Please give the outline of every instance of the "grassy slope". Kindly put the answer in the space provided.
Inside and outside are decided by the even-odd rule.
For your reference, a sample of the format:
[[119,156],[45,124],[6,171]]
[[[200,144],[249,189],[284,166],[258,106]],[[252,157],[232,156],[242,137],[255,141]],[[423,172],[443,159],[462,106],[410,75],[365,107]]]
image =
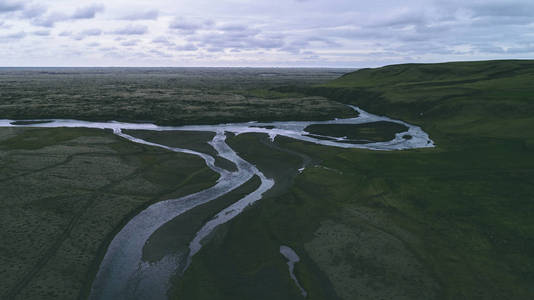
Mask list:
[[[267,280],[274,290],[288,289],[287,282],[274,280],[274,269],[283,276],[283,258],[276,252],[280,243],[292,246],[304,260],[296,266],[296,273],[311,299],[323,299],[333,284],[336,295],[348,299],[356,297],[475,299],[531,299],[534,295],[534,200],[534,152],[533,87],[534,61],[494,61],[425,65],[402,65],[357,71],[323,86],[311,88],[306,91],[357,105],[372,112],[391,116],[422,125],[436,142],[438,148],[395,152],[380,152],[323,147],[285,139],[277,139],[280,146],[307,155],[320,164],[306,169],[286,194],[265,199],[219,230],[217,242],[200,252],[186,277],[191,293],[196,287],[193,278],[203,278],[209,269],[210,279],[202,287],[220,299],[263,293],[262,287],[249,284],[247,290],[238,287],[256,279]],[[265,146],[246,135],[234,139],[233,146],[252,161],[265,160],[254,154]],[[295,295],[293,285],[285,295]],[[330,283],[320,284],[327,277]],[[235,273],[222,272],[229,269]]]
[[[442,247],[435,247],[435,263],[440,266],[438,272],[445,271],[450,296],[458,293],[473,296],[475,292],[487,291],[496,295],[534,295],[532,288],[534,281],[534,262],[530,254],[534,252],[534,223],[531,212],[534,208],[532,199],[534,178],[534,61],[484,61],[435,64],[419,64],[397,65],[374,69],[366,69],[348,74],[317,89],[324,95],[336,95],[345,102],[358,105],[373,112],[403,119],[421,125],[437,143],[438,149],[427,155],[417,155],[410,161],[403,160],[403,168],[395,167],[400,164],[391,160],[391,166],[382,171],[384,179],[390,181],[385,187],[401,192],[395,198],[401,211],[417,220],[426,220],[423,224],[441,228],[434,239]],[[393,178],[389,175],[395,169],[413,172],[414,168],[405,162],[421,167],[421,181],[407,183],[405,177]],[[382,159],[360,160],[361,166],[374,170],[383,165]],[[448,263],[446,258],[453,255],[459,258],[457,263]],[[405,154],[389,154],[405,158]]]
[[411,122],[424,125],[427,130],[435,134],[463,134],[477,136],[534,139],[534,131],[530,130],[534,121],[534,102],[532,98],[534,91],[534,61],[493,61],[432,64],[418,64],[394,65],[376,69],[365,69],[347,74],[318,88],[317,92],[333,97],[339,101],[356,104],[370,111],[404,119]]
[[0,128],[0,229],[0,278],[0,298],[21,299],[75,299],[80,292],[86,292],[109,242],[127,221],[145,207],[153,202],[189,194],[206,188],[216,182],[217,174],[208,169],[201,159],[184,154],[174,153],[151,147],[134,144],[102,130],[88,129],[44,129]]

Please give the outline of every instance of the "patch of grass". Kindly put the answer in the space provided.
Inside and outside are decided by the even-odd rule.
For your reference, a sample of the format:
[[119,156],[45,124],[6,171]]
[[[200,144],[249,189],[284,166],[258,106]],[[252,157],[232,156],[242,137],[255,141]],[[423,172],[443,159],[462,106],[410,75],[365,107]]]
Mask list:
[[[202,299],[201,287],[194,282],[208,276],[206,293],[212,292],[215,300],[266,292],[255,284],[257,279],[272,284],[271,288],[288,291],[282,297],[291,297],[295,289],[274,276],[287,276],[276,248],[282,244],[290,245],[303,259],[296,266],[296,274],[311,299],[350,297],[348,293],[357,286],[361,297],[472,299],[531,299],[534,295],[534,220],[532,216],[534,187],[533,89],[534,61],[491,61],[480,62],[393,66],[357,71],[325,85],[305,88],[284,87],[283,91],[321,95],[360,107],[371,112],[408,121],[422,126],[436,143],[438,148],[405,151],[383,152],[332,148],[277,137],[278,146],[311,157],[316,165],[305,170],[285,193],[264,199],[218,230],[219,240],[205,246],[195,259],[186,284]],[[265,153],[254,155],[264,145],[243,134],[233,145],[238,151],[246,146],[249,161],[264,160]],[[278,275],[261,272],[279,268]],[[335,293],[325,297],[327,289]]]
[[389,141],[395,138],[395,134],[406,131],[409,128],[401,124],[383,121],[361,124],[313,124],[303,129],[313,135],[318,135],[334,137],[345,137],[348,139],[356,141],[373,142]]
[[0,149],[13,150],[35,150],[50,146],[54,146],[58,144],[63,143],[89,133],[99,131],[95,129],[77,128],[65,131],[57,130],[45,130],[33,128],[20,129],[19,134],[2,142]]
[[143,249],[143,261],[152,262],[158,261],[166,255],[180,253],[184,259],[183,264],[189,252],[189,244],[195,235],[202,226],[220,211],[257,189],[261,183],[259,178],[255,176],[247,182],[224,196],[192,209],[178,216],[161,227],[150,237]]
[[299,86],[322,83],[339,76],[348,70],[312,69],[190,68],[16,68],[0,69],[0,118],[15,119],[56,118],[101,121],[151,122],[159,124],[181,125],[186,124],[214,124],[230,122],[288,120],[322,120],[353,116],[354,111],[336,102],[320,97],[276,91],[272,88],[287,84]]
[[152,142],[182,149],[188,149],[207,154],[215,158],[215,165],[221,168],[231,171],[236,171],[237,167],[234,163],[218,155],[217,151],[208,143],[212,140],[216,133],[210,132],[186,131],[165,131],[157,132],[146,130],[125,130],[124,132],[133,136]]
[[[265,196],[269,196],[282,193],[288,189],[292,184],[295,177],[299,169],[312,163],[312,159],[308,156],[279,147],[277,143],[272,143],[266,134],[253,133],[235,136],[231,136],[227,138],[228,145],[237,152],[237,154],[246,160],[254,164],[266,177],[274,180],[275,184],[270,190],[265,193]],[[261,145],[259,148],[258,143]]]
[[534,87],[531,83],[534,79],[534,60],[509,60],[507,61],[489,61],[430,64],[411,64],[395,65],[372,69],[363,69],[343,76],[328,83],[311,87],[285,87],[280,90],[287,92],[297,91],[309,95],[321,95],[336,101],[356,105],[367,111],[388,116],[421,125],[431,133],[467,134],[476,136],[534,138],[534,131],[530,130],[534,113],[534,102],[532,98]]
[[219,176],[207,168],[201,159],[189,155],[171,152],[131,143],[104,130],[61,128],[52,129],[14,128],[0,128],[0,136],[7,136],[0,141],[0,156],[2,160],[0,175],[0,236],[2,242],[0,249],[0,298],[40,299],[75,298],[87,292],[109,242],[129,219],[154,202],[202,190],[214,184]]
[[39,120],[37,121],[17,121],[11,122],[11,125],[27,125],[42,124],[49,123],[53,121],[45,120]]
[[[534,163],[532,150],[525,149],[520,141],[489,138],[458,140],[454,149],[430,149],[396,152],[382,152],[326,147],[277,137],[278,146],[313,157],[316,165],[306,169],[286,192],[263,199],[217,231],[218,239],[207,244],[196,257],[182,288],[192,292],[203,282],[214,295],[212,299],[227,299],[265,291],[255,284],[256,280],[268,281],[272,288],[286,291],[283,297],[293,297],[293,288],[274,276],[287,276],[276,248],[282,244],[291,245],[303,259],[296,267],[296,273],[311,299],[325,299],[325,291],[330,290],[344,299],[355,286],[362,297],[477,299],[529,299],[533,295],[534,269],[531,254],[534,249],[534,226],[530,213],[534,208],[530,195],[534,194]],[[259,136],[239,135],[232,144],[239,152],[244,147],[249,154],[264,147]],[[246,157],[253,162],[269,159],[262,153]],[[278,267],[278,273],[262,273]],[[203,299],[200,292],[194,295]],[[232,286],[231,293],[225,288]],[[207,282],[199,279],[208,277]]]

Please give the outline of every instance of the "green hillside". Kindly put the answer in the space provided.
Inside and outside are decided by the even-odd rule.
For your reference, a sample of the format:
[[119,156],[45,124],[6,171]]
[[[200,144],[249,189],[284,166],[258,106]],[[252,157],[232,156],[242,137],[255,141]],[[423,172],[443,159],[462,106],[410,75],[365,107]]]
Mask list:
[[500,61],[459,62],[434,64],[411,64],[395,65],[372,69],[363,69],[344,75],[338,79],[312,89],[313,93],[325,95],[335,100],[358,105],[370,111],[404,119],[408,121],[424,125],[429,130],[437,130],[447,133],[461,133],[497,137],[509,137],[534,138],[534,130],[531,130],[534,123],[534,60],[510,60]]
[[[390,66],[353,72],[327,84],[306,88],[286,88],[278,90],[325,96],[337,101],[357,105],[370,112],[405,120],[422,126],[436,143],[437,148],[386,152],[327,147],[281,138],[275,140],[276,146],[310,158],[314,163],[298,176],[286,192],[260,201],[235,220],[217,230],[214,239],[198,254],[183,280],[170,294],[177,298],[187,296],[198,299],[228,299],[250,295],[268,295],[261,282],[270,282],[269,291],[287,290],[288,283],[274,281],[283,273],[284,259],[275,251],[280,244],[290,245],[304,258],[295,271],[310,299],[483,299],[534,299],[534,113],[534,61],[491,61],[479,62]],[[264,153],[265,144],[258,136],[244,134],[230,139],[232,147],[248,160],[262,167],[265,160],[281,161],[274,154]]]

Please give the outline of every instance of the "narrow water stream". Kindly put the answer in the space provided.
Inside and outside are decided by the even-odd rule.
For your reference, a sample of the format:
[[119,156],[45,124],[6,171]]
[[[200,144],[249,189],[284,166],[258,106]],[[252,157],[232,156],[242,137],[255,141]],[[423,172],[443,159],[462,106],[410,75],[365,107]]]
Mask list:
[[294,268],[296,263],[300,262],[300,258],[293,249],[288,246],[282,245],[280,247],[280,253],[289,261],[287,262],[290,276],[293,280],[301,292],[301,296],[305,297],[307,296],[307,292],[305,290],[300,284],[294,273]]
[[[27,120],[23,122],[10,120],[0,120],[0,127],[39,127],[43,128],[78,127],[112,129],[115,134],[132,142],[166,149],[170,151],[185,153],[201,157],[211,169],[221,176],[215,185],[200,192],[176,199],[171,199],[153,204],[130,220],[111,242],[102,261],[92,286],[90,299],[165,299],[170,277],[177,272],[183,272],[194,259],[194,255],[201,249],[203,240],[218,226],[229,221],[241,213],[248,206],[261,199],[262,195],[276,183],[268,178],[253,165],[241,158],[226,142],[226,133],[238,134],[255,132],[268,134],[273,139],[279,135],[323,145],[347,148],[359,148],[375,150],[394,150],[431,147],[435,146],[428,135],[419,127],[400,121],[367,113],[356,107],[351,107],[359,112],[359,116],[355,118],[320,121],[278,122],[260,123],[252,122],[215,125],[167,126],[159,126],[152,124],[146,124],[111,122],[94,122],[58,119],[54,120]],[[143,247],[152,234],[159,228],[181,214],[195,207],[221,197],[247,182],[256,174],[261,180],[261,184],[256,190],[221,211],[201,228],[190,243],[188,255],[171,254],[154,263],[143,262],[142,255]],[[385,121],[403,124],[409,128],[406,132],[396,134],[392,141],[363,144],[346,143],[346,138],[316,139],[303,130],[311,124],[363,124],[378,121]],[[234,163],[238,167],[234,173],[215,166],[214,156],[187,149],[176,148],[150,142],[122,133],[125,129],[136,130],[171,131],[175,130],[216,132],[215,136],[210,143],[220,156]],[[46,121],[39,124],[33,121]],[[403,138],[408,134],[410,139]]]

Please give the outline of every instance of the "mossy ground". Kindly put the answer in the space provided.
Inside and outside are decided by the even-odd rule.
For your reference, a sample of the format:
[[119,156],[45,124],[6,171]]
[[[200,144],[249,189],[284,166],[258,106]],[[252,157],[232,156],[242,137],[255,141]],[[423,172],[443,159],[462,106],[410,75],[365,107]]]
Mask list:
[[393,140],[397,133],[408,131],[408,127],[404,125],[396,123],[383,121],[360,124],[313,124],[305,128],[305,131],[309,132],[313,137],[317,135],[322,136],[336,137],[340,138],[344,137],[354,142],[358,143],[381,142]]
[[[531,212],[534,206],[529,196],[534,194],[534,168],[533,149],[525,149],[520,141],[495,139],[461,140],[454,147],[396,152],[382,152],[325,147],[277,137],[277,146],[314,158],[315,164],[296,177],[288,190],[262,200],[231,222],[217,230],[217,236],[199,252],[175,295],[177,299],[186,295],[198,299],[257,299],[273,297],[295,299],[299,297],[297,288],[291,284],[284,259],[278,252],[279,245],[290,245],[303,259],[296,266],[296,274],[311,299],[329,299],[336,296],[346,299],[385,297],[399,299],[529,299],[533,294],[534,270],[530,253],[534,250]],[[232,141],[233,147],[253,163],[274,159],[278,154],[263,153],[262,136],[240,135]],[[514,157],[507,155],[512,150]]]
[[[369,112],[404,120],[421,126],[436,143],[438,148],[387,152],[344,149],[316,145],[278,137],[273,144],[263,135],[246,134],[229,138],[228,142],[241,155],[279,182],[278,188],[230,222],[220,226],[194,259],[191,266],[170,291],[171,298],[201,299],[299,299],[300,293],[289,276],[286,261],[279,252],[279,245],[292,246],[302,259],[295,267],[295,274],[311,299],[363,298],[427,299],[532,299],[534,295],[534,163],[533,96],[534,63],[530,61],[494,61],[424,65],[401,65],[357,71],[325,85],[312,87],[292,86],[265,91],[250,87],[249,94],[270,98],[285,95],[319,95],[361,107]],[[2,187],[2,239],[0,271],[3,296],[23,281],[19,298],[74,297],[95,264],[90,262],[106,247],[89,241],[110,239],[130,211],[163,197],[188,193],[206,186],[215,179],[210,171],[198,171],[179,192],[172,190],[188,174],[194,173],[192,165],[171,162],[180,155],[128,143],[106,133],[92,130],[2,129],[0,133],[0,183]],[[300,175],[297,171],[303,164],[308,166]]]
[[91,129],[52,129],[0,128],[0,205],[1,239],[0,256],[0,296],[11,299],[75,299],[90,283],[108,243],[126,221],[148,205],[157,201],[188,194],[206,188],[214,183],[218,175],[207,168],[202,160],[190,155],[175,153],[135,144],[120,138],[107,131]]
[[354,116],[354,112],[349,108],[337,102],[328,100],[322,97],[304,95],[297,93],[281,93],[270,89],[278,86],[290,84],[300,86],[321,83],[336,78],[348,70],[333,69],[271,69],[249,68],[37,68],[0,69],[0,119],[25,119],[54,118],[102,121],[150,122],[169,125],[196,124],[215,124],[244,121],[305,120],[323,120]]
[[[219,239],[199,252],[178,295],[194,295],[199,299],[219,299],[268,297],[299,298],[297,287],[277,277],[289,276],[277,248],[282,244],[291,246],[303,259],[296,266],[296,274],[311,299],[341,298],[450,299],[533,299],[534,293],[534,221],[534,141],[533,128],[534,63],[530,61],[492,61],[484,62],[392,66],[357,71],[325,85],[305,88],[283,87],[282,92],[297,91],[357,105],[370,112],[408,121],[422,127],[438,145],[434,149],[382,152],[325,147],[281,138],[276,139],[279,146],[312,158],[315,164],[296,177],[290,189],[285,194],[264,199],[218,231]],[[262,141],[247,135],[238,137],[232,144],[239,152],[245,149],[251,162],[265,160]]]

